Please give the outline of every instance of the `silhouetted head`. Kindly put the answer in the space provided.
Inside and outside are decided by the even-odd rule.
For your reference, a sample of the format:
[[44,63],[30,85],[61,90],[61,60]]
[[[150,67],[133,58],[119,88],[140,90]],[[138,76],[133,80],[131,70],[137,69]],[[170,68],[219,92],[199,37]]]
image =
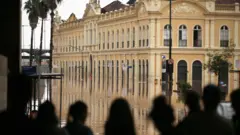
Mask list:
[[196,91],[192,90],[188,90],[186,93],[185,98],[185,103],[188,107],[191,113],[192,112],[200,111],[200,96]]
[[110,108],[110,111],[109,116],[107,122],[105,126],[105,130],[106,130],[114,134],[120,134],[131,135],[135,135],[135,131],[134,122],[130,108],[129,104],[128,103],[125,99],[119,98],[115,100],[114,100]]
[[44,103],[39,106],[39,108],[36,120],[37,120],[38,123],[43,126],[50,125],[54,125],[54,126],[58,124],[58,119],[55,112],[55,108],[53,104],[49,101],[45,101]]
[[164,96],[159,96],[155,98],[153,102],[153,106],[151,111],[149,115],[149,119],[150,117],[153,121],[155,126],[160,132],[164,132],[170,129],[171,128],[174,121],[174,114],[173,110],[171,106],[167,104],[166,99]]
[[[85,123],[87,116],[87,106],[84,102],[80,101],[78,101],[76,102],[70,106],[69,110],[69,114],[68,114],[71,118],[73,122],[79,122],[83,124]],[[69,120],[68,122],[70,122]]]
[[27,76],[22,74],[16,75],[11,75],[11,73],[8,77],[8,110],[13,110],[16,112],[24,112],[26,108],[28,101],[30,101],[32,92],[32,82],[31,78]]
[[213,85],[207,85],[204,89],[203,94],[203,98],[202,96],[204,106],[204,110],[207,111],[216,111],[216,109],[221,100],[221,92],[219,88],[217,86]]
[[236,89],[238,90],[234,90],[231,94],[230,99],[231,97],[231,101],[232,107],[237,115],[240,115],[240,89]]

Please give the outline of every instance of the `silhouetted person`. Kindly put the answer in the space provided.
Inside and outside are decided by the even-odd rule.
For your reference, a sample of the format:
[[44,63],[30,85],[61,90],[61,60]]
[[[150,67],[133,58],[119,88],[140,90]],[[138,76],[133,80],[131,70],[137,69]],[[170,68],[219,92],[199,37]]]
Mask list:
[[9,75],[8,78],[8,102],[7,109],[4,111],[0,113],[0,127],[1,135],[23,134],[27,135],[30,134],[31,130],[31,121],[28,117],[26,111],[27,104],[31,97],[32,85],[31,78],[21,74],[17,75]]
[[217,110],[216,112],[217,107],[221,100],[221,92],[219,88],[217,86],[213,85],[209,85],[204,88],[202,100],[203,100],[204,107],[204,111],[202,112],[192,114],[185,118],[181,124],[182,125],[178,125],[177,129],[177,133],[183,135],[229,135],[233,135],[233,129],[229,121],[217,114]]
[[167,104],[166,99],[164,96],[158,96],[160,97],[156,97],[153,102],[153,107],[149,115],[149,116],[153,121],[154,125],[161,133],[161,135],[172,135],[174,130],[173,123],[175,119],[174,116],[174,112],[171,106]]
[[45,101],[44,103],[39,106],[39,108],[36,120],[36,128],[35,133],[37,135],[65,135],[65,134],[64,130],[61,130],[58,126],[58,119],[55,112],[55,108],[53,104],[49,101]]
[[105,135],[136,135],[134,122],[133,117],[131,113],[129,104],[128,103],[125,99],[120,98],[113,101],[113,102],[111,106],[108,118],[105,124]]
[[235,114],[232,119],[233,124],[235,133],[236,135],[240,135],[240,89],[238,89],[236,90],[231,93],[231,100],[232,108],[234,109],[235,113]]
[[85,123],[87,116],[87,106],[84,102],[80,101],[78,101],[76,102],[70,106],[68,114],[68,118],[67,125],[66,124],[65,128],[69,135],[93,135],[93,133],[91,129],[86,126],[85,127]]
[[192,113],[199,112],[201,111],[200,102],[200,96],[196,91],[192,90],[188,90],[186,93],[185,98],[185,103],[189,110],[188,115],[191,115]]

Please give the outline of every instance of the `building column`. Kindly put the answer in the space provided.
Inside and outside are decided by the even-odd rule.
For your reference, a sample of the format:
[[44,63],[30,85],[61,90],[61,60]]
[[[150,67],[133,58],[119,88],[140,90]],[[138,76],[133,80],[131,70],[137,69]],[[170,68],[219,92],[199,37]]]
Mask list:
[[161,32],[162,34],[162,29],[160,19],[158,19],[157,21],[157,25],[156,32],[157,30],[156,41],[156,47],[162,47],[161,43],[162,39]]
[[148,71],[149,75],[148,80],[148,87],[149,93],[148,98],[151,102],[154,97],[155,89],[154,83],[155,75],[155,56],[153,54],[149,54],[149,66]]
[[100,90],[99,90],[101,94],[103,90],[103,71],[102,73],[103,69],[103,62],[101,58],[100,61]]
[[119,72],[118,85],[118,95],[120,95],[122,91],[122,76],[123,78],[122,73],[122,59],[120,58],[122,58],[120,54],[119,63]]
[[104,87],[103,92],[104,90],[104,94],[105,96],[108,90],[108,86],[107,85],[108,79],[109,79],[107,75],[108,75],[107,71],[108,67],[108,59],[106,55],[105,56],[104,70]]
[[141,62],[141,66],[140,64],[141,68],[140,73],[141,78],[140,81],[140,96],[143,97],[144,96],[143,89],[144,91],[144,86],[143,88],[144,84],[143,85],[144,82],[144,78],[145,80],[143,72],[144,70],[143,71],[144,67],[143,69],[145,61],[144,64],[142,59]]
[[113,85],[113,95],[116,95],[117,87],[117,80],[118,82],[117,73],[117,63],[116,56],[114,56],[114,66],[113,64],[114,68],[114,72],[113,70],[114,75],[113,76],[114,80]]
[[133,78],[133,65],[132,54],[131,57],[129,60],[129,66],[132,66],[132,68],[129,68],[129,94],[127,94],[131,97],[132,97],[133,89],[133,80],[132,82]]
[[[149,91],[151,91],[147,88],[148,86],[147,81],[148,83],[149,74],[147,74],[148,69],[147,68],[147,64],[149,67],[149,63],[148,60],[145,60],[145,65],[144,65],[145,67],[144,71],[145,69],[144,74],[145,79],[144,86],[145,92],[144,90],[145,93],[143,94],[147,97],[149,95]],[[148,61],[148,65],[147,63]],[[147,75],[148,75],[148,76],[147,77]]]
[[87,43],[87,28],[85,24],[84,26],[84,45],[88,44]]
[[139,25],[136,25],[135,30],[135,48],[139,48]]
[[234,43],[236,46],[236,48],[239,48],[239,30],[238,32],[239,28],[239,24],[238,20],[235,20],[234,23]]
[[161,54],[156,54],[156,63],[155,61],[156,69],[156,77],[157,81],[156,88],[156,94],[158,95],[162,94],[161,85],[162,71],[162,59]]
[[149,47],[152,48],[154,48],[156,44],[155,40],[156,38],[155,30],[156,30],[155,26],[156,22],[155,24],[156,20],[155,19],[151,19],[150,22],[150,32],[149,30],[150,36],[149,34],[150,42]]
[[[210,83],[209,80],[209,70],[207,69],[205,70],[204,71],[204,76],[205,86],[209,84]],[[203,63],[207,63],[209,59],[207,55],[205,53],[205,62]]]
[[[108,81],[109,79],[108,84],[109,82],[108,89],[108,94],[111,94],[108,96],[112,96],[113,91],[112,86],[113,86],[112,81],[113,78],[112,73],[113,72],[112,69],[113,66],[111,58],[109,58],[109,63],[111,63],[111,66],[109,66],[109,77]],[[110,44],[111,44],[111,43],[110,42]]]
[[[234,74],[234,89],[235,89],[239,88],[240,84],[239,83],[239,73],[237,72],[232,74]],[[237,70],[235,67],[236,63],[237,65],[236,60],[238,60],[238,55],[234,55],[234,69]]]
[[134,78],[134,85],[135,83],[134,88],[134,99],[137,99],[139,91],[139,62],[137,54],[136,53],[136,57],[134,59],[135,63],[135,67],[134,68],[135,72],[133,73],[135,73]]
[[211,48],[214,48],[215,46],[215,20],[211,20],[210,23],[211,21],[210,32],[210,37],[209,35],[210,39],[210,44]]

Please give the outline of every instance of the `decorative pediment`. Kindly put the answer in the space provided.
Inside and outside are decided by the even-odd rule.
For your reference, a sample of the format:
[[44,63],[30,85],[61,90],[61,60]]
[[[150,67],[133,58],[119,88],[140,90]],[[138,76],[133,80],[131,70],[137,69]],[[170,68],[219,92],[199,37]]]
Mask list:
[[[172,15],[175,16],[201,16],[205,13],[203,12],[207,12],[206,9],[201,6],[195,2],[181,1],[182,2],[177,2],[173,3],[172,8]],[[169,15],[169,6],[164,7],[161,11],[163,14],[164,15]]]
[[145,4],[142,2],[141,3],[140,2],[138,6],[137,9],[138,7],[137,12],[138,16],[146,16],[148,14],[147,11]]
[[83,17],[88,17],[96,15],[96,13],[92,6],[89,4],[88,4],[86,9],[85,10]]
[[67,20],[67,22],[72,22],[77,20],[77,19],[74,13],[73,12]]

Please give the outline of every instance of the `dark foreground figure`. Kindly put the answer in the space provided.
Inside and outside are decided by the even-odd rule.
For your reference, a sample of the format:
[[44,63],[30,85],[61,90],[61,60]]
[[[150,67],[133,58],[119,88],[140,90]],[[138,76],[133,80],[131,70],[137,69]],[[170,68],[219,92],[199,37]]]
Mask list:
[[84,102],[80,101],[78,101],[76,102],[70,106],[68,114],[68,119],[66,127],[64,127],[64,128],[68,134],[69,135],[93,135],[93,133],[91,129],[86,126],[85,127],[85,123],[87,116],[87,106]]

